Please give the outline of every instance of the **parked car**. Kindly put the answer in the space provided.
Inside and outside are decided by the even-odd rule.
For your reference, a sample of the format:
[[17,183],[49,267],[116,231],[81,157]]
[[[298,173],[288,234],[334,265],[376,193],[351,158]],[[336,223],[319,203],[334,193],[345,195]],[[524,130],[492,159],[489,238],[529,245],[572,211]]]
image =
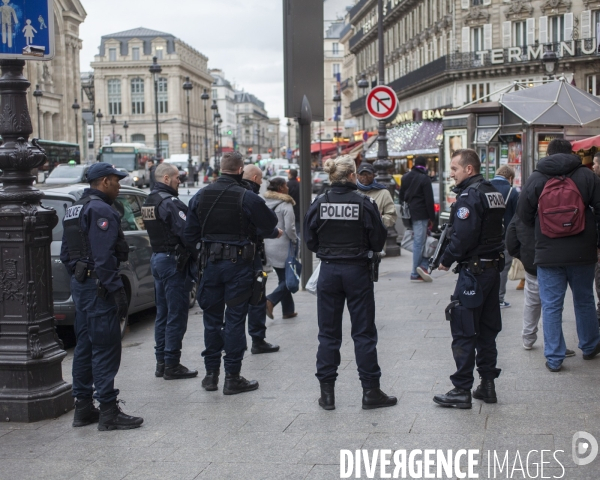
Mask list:
[[66,164],[60,164],[54,168],[44,182],[49,185],[66,184],[74,184],[84,182],[86,181],[86,176],[89,165],[72,164],[74,165]]
[[313,173],[312,184],[312,192],[315,193],[319,193],[322,187],[324,182],[328,182],[329,177],[328,173],[321,171],[317,171]]
[[119,180],[119,183],[123,186],[134,186],[134,182],[133,178],[129,172],[124,168],[121,168],[117,167],[116,169],[126,174],[127,174],[127,176]]
[[[121,216],[121,226],[130,249],[128,261],[121,263],[119,271],[124,284],[129,302],[129,315],[154,306],[154,278],[151,273],[150,260],[152,251],[148,235],[141,217],[141,207],[148,194],[132,187],[121,187],[120,193],[113,205]],[[70,289],[70,278],[60,259],[63,231],[62,221],[67,208],[80,198],[87,184],[77,184],[64,186],[38,186],[44,193],[42,205],[56,209],[59,220],[52,233],[51,252],[54,310],[57,326],[73,326],[75,318],[75,308]],[[196,287],[190,295],[190,309],[194,304]],[[127,320],[121,322],[121,334],[125,334],[127,324]]]

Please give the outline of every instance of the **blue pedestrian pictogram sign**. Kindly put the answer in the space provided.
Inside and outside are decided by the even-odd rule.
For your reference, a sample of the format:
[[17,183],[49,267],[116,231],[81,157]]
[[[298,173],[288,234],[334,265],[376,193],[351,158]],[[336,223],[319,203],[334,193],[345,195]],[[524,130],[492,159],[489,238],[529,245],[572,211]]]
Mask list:
[[53,0],[0,0],[0,18],[1,26],[0,49],[0,59],[51,60],[55,55],[54,40]]

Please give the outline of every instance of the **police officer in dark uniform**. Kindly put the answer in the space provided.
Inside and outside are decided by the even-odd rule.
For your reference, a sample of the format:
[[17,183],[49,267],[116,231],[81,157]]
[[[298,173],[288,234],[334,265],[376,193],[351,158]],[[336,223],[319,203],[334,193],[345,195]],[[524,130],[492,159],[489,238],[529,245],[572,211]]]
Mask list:
[[480,174],[480,159],[473,149],[461,149],[453,153],[451,164],[451,178],[455,178],[457,199],[452,207],[449,243],[441,258],[439,269],[447,271],[453,263],[458,262],[459,279],[451,303],[446,309],[453,339],[452,348],[457,370],[450,378],[455,388],[444,395],[435,395],[434,402],[445,407],[472,408],[471,391],[474,381],[473,371],[476,364],[481,381],[472,396],[487,403],[497,403],[494,381],[502,371],[496,367],[497,359],[496,338],[501,329],[501,318],[499,298],[500,273],[504,267],[503,219],[505,208],[503,196]]
[[260,197],[242,186],[243,157],[237,152],[224,153],[221,163],[221,177],[214,183],[200,190],[190,202],[183,239],[190,245],[202,245],[201,262],[203,273],[199,286],[198,301],[203,311],[205,349],[202,354],[205,362],[206,375],[201,384],[208,391],[217,391],[222,351],[226,352],[224,363],[226,375],[223,391],[226,396],[258,389],[258,382],[245,380],[240,374],[242,361],[246,347],[245,321],[251,296],[255,302],[263,291],[255,286],[262,285],[263,276],[258,276],[254,268],[255,245],[251,241],[257,235],[267,238],[276,238],[282,234],[276,227],[277,218]]
[[[257,305],[249,305],[248,312],[248,332],[252,339],[252,345],[251,350],[252,354],[273,353],[279,351],[280,346],[269,343],[265,340],[267,327],[266,326],[267,309],[266,308],[266,296],[263,296]],[[243,180],[242,184],[257,195],[259,195],[262,182],[262,170],[256,166],[251,164],[244,167]],[[256,251],[254,261],[254,268],[256,271],[263,270],[266,263],[266,258],[263,238],[257,235],[252,241],[256,246]]]
[[[98,430],[132,429],[140,426],[144,419],[126,415],[120,410],[117,399],[120,390],[114,388],[114,379],[119,369],[121,357],[121,343],[120,320],[127,315],[128,301],[124,286],[119,274],[119,263],[127,261],[129,249],[120,226],[120,214],[111,206],[119,194],[119,180],[127,175],[105,163],[96,163],[90,167],[86,175],[91,188],[85,189],[81,199],[68,208],[63,219],[63,239],[60,258],[71,277],[70,286],[76,309],[75,330],[77,341],[73,361],[73,394],[76,399],[73,426],[77,427],[99,422]],[[100,402],[100,410],[95,408],[92,396]]]
[[377,253],[383,249],[387,235],[387,230],[382,221],[377,206],[371,198],[357,191],[356,182],[356,167],[353,159],[346,154],[325,162],[324,170],[328,172],[332,188],[313,202],[304,220],[305,241],[309,249],[316,252],[321,261],[320,273],[318,281],[318,303],[319,345],[317,353],[317,377],[320,383],[321,393],[319,405],[326,410],[333,410],[335,406],[334,387],[341,358],[339,352],[342,341],[342,317],[345,304],[347,300],[352,326],[351,333],[355,347],[356,362],[363,391],[362,405],[364,409],[393,406],[398,400],[380,391],[381,372],[377,358],[377,330],[375,324],[374,282]]
[[188,207],[178,199],[179,171],[173,164],[163,163],[156,167],[155,174],[156,184],[142,207],[142,217],[149,236],[153,252],[151,259],[151,267],[154,278],[157,313],[155,323],[155,353],[157,362],[155,376],[162,377],[166,380],[192,378],[197,376],[198,370],[191,370],[180,364],[182,342],[187,326],[189,309],[188,300],[192,285],[191,269],[192,265],[193,246],[187,249],[182,240]]

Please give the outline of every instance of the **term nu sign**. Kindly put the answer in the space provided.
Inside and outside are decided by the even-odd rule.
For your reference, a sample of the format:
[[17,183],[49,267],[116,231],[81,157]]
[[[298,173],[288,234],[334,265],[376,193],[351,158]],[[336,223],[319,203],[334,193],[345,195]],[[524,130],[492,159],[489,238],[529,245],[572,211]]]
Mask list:
[[[544,50],[545,45],[529,45],[526,47],[513,47],[505,49],[501,49],[483,50],[474,52],[478,60],[483,63],[488,60],[486,57],[489,56],[489,60],[490,64],[499,64],[537,60],[541,60]],[[563,41],[558,44],[558,49],[557,53],[558,57],[564,57],[568,56],[572,57],[580,55],[576,43],[573,39],[572,41]],[[588,40],[583,39],[579,41],[580,51],[582,55],[591,55],[596,53],[597,47],[595,43]]]

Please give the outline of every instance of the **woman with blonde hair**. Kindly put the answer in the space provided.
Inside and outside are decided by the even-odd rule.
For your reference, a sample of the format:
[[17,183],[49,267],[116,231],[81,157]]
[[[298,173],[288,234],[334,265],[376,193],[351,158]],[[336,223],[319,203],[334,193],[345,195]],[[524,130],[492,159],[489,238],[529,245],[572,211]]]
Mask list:
[[345,303],[347,302],[352,325],[351,333],[354,343],[357,367],[363,389],[362,408],[367,409],[392,406],[397,403],[397,399],[387,395],[379,389],[381,372],[377,359],[377,330],[375,324],[374,284],[370,268],[373,257],[383,249],[388,234],[374,200],[357,191],[356,164],[349,155],[343,155],[325,162],[324,169],[329,175],[331,189],[313,202],[304,220],[305,241],[309,249],[322,259],[317,287],[318,304],[319,344],[317,355],[317,376],[321,389],[320,406],[326,410],[333,410],[335,406],[334,388],[340,361],[340,348],[342,341],[342,319]]

